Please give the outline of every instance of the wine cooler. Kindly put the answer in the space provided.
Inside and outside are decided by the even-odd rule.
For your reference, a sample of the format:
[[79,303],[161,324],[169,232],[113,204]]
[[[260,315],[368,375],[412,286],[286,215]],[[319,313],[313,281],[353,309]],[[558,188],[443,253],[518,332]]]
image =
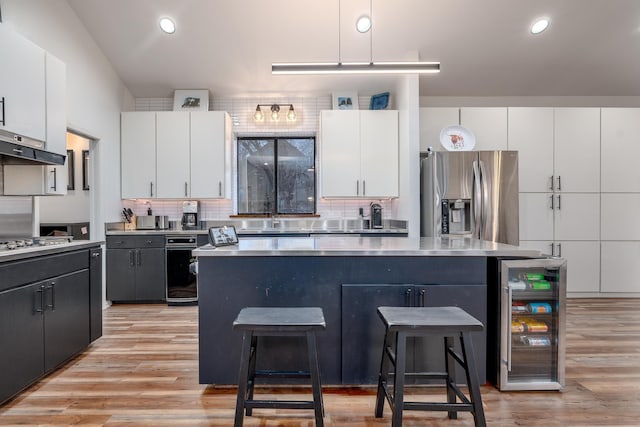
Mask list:
[[559,390],[564,387],[565,371],[565,328],[566,260],[549,257],[549,259],[501,260],[499,268],[500,291],[499,304],[500,313],[499,364],[497,385],[500,390]]

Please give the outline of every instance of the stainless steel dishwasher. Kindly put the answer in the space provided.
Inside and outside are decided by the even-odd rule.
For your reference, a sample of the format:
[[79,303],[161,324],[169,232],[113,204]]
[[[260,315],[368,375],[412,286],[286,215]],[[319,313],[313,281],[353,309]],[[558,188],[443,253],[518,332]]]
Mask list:
[[191,253],[197,246],[197,239],[195,235],[167,235],[166,240],[166,300],[168,305],[196,305],[198,300],[197,289],[197,259]]

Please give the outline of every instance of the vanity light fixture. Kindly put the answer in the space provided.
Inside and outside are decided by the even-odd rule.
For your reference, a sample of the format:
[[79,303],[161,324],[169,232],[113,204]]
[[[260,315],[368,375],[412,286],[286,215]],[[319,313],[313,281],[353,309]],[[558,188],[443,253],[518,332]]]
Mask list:
[[175,24],[173,20],[167,17],[164,17],[160,19],[159,24],[162,31],[168,34],[173,34],[175,31]]
[[292,104],[257,104],[256,109],[254,115],[254,121],[259,122],[264,122],[264,114],[261,109],[261,106],[270,107],[270,116],[272,121],[279,121],[280,117],[280,107],[289,107],[287,114],[285,116],[287,121],[293,122],[297,119],[297,115]]
[[530,30],[532,34],[536,35],[541,33],[547,29],[549,24],[549,20],[546,18],[540,18],[535,21],[531,26]]

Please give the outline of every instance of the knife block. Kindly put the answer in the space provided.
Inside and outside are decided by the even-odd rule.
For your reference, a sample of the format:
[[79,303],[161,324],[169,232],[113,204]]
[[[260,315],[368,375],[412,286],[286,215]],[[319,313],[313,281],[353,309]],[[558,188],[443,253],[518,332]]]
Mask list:
[[127,231],[132,230],[136,230],[137,228],[137,218],[135,215],[131,217],[131,222],[123,222],[124,226],[124,230]]

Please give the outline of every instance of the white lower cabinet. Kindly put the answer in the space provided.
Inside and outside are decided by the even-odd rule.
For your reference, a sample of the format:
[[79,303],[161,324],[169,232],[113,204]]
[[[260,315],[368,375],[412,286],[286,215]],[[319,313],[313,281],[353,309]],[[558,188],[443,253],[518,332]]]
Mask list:
[[617,241],[601,241],[601,292],[622,293],[640,293],[640,261],[640,242],[636,241],[629,241],[625,242]]

